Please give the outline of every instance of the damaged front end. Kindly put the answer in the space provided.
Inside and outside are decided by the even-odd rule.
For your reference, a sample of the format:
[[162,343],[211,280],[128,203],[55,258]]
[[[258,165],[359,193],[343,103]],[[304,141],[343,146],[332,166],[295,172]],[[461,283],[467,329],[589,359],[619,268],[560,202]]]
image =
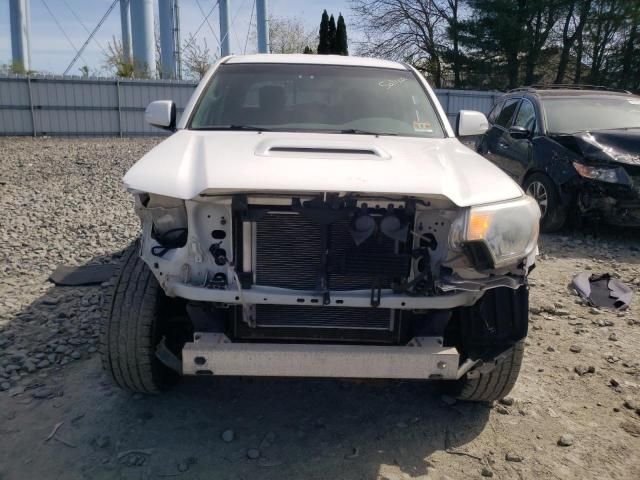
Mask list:
[[564,186],[564,190],[569,191],[575,198],[577,210],[584,216],[602,220],[610,224],[622,226],[640,226],[640,153],[640,135],[624,131],[581,132],[571,135],[557,135],[552,138],[579,156],[573,162],[573,166],[578,175]]
[[[386,326],[395,311],[438,310],[473,304],[488,289],[504,286],[516,288],[523,284],[534,259],[537,236],[537,212],[528,197],[498,205],[461,209],[442,199],[417,199],[395,196],[385,198],[346,194],[288,195],[201,195],[194,200],[184,201],[146,194],[137,194],[136,208],[143,225],[141,256],[151,268],[167,295],[199,302],[212,302],[230,307],[239,306],[243,323],[254,328],[262,322],[276,323],[283,306],[371,307],[387,313],[366,314],[380,317],[380,323]],[[332,323],[329,318],[318,322]]]
[[[138,192],[135,205],[143,227],[139,254],[151,269],[167,296],[182,299],[193,327],[193,341],[185,344],[180,361],[176,356],[170,364],[182,365],[184,374],[212,373],[225,374],[330,376],[457,379],[479,361],[461,355],[457,348],[462,340],[448,341],[446,333],[452,322],[491,322],[517,318],[519,338],[526,333],[526,277],[536,258],[539,214],[536,202],[525,196],[511,201],[460,209],[447,199],[332,193],[300,194],[202,194],[192,200],[185,201]],[[514,302],[503,302],[506,310],[494,319],[478,299],[494,288],[513,293]],[[517,311],[506,311],[517,303]]]

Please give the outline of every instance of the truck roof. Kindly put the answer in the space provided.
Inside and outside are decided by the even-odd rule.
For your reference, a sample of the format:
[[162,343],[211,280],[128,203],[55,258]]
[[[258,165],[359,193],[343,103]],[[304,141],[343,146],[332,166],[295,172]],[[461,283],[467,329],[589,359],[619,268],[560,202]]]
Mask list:
[[398,62],[368,57],[345,56],[337,55],[321,55],[299,54],[254,54],[250,55],[235,55],[228,57],[222,63],[231,64],[254,63],[304,64],[333,65],[374,67],[401,70],[407,70],[406,66]]

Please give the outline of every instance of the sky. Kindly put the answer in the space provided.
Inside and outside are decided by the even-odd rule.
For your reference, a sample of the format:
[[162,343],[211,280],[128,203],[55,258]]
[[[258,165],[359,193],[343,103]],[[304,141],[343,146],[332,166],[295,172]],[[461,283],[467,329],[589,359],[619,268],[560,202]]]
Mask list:
[[[62,74],[76,54],[74,47],[79,49],[88,37],[87,30],[92,31],[114,0],[26,0],[31,2],[31,69],[56,74]],[[323,8],[337,17],[342,12],[349,30],[353,16],[347,0],[268,0],[269,16],[299,18],[310,29],[318,29]],[[95,37],[97,41],[92,41],[69,73],[80,75],[79,68],[88,65],[92,74],[108,74],[103,70],[104,50],[113,36],[120,39],[120,12],[117,4]],[[244,52],[253,0],[229,0],[231,25],[231,51],[236,54]],[[217,0],[180,0],[180,15],[182,39],[195,32],[205,18],[198,5],[208,14]],[[9,9],[9,0],[0,0],[0,64],[10,64],[11,56]],[[213,50],[219,46],[214,36],[219,37],[217,8],[209,18],[213,33],[206,22],[198,34],[198,39],[205,38],[209,47]],[[247,53],[255,52],[255,32],[250,37]],[[52,17],[46,7],[47,5],[60,25]],[[156,16],[157,22],[157,0],[154,0]]]

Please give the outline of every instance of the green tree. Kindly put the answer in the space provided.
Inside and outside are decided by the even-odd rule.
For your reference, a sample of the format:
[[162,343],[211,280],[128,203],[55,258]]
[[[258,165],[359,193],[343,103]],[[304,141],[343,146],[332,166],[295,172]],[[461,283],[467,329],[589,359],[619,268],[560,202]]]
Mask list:
[[596,2],[595,9],[590,15],[587,27],[587,47],[584,52],[587,56],[590,67],[588,80],[590,84],[598,85],[606,83],[607,71],[617,68],[610,64],[612,57],[612,49],[624,23],[625,17],[628,13],[624,7],[631,4],[625,0],[601,0]]
[[561,50],[556,77],[554,83],[561,84],[565,81],[565,77],[572,52],[577,42],[582,40],[583,32],[590,12],[592,0],[564,0],[563,10],[564,18],[562,22],[561,45]]
[[307,45],[304,49],[303,52],[305,54],[314,54],[313,50]]
[[326,10],[324,10],[322,15],[319,32],[319,41],[317,51],[318,54],[330,54],[331,44],[329,38],[329,18],[328,14]]
[[618,87],[636,90],[640,89],[640,57],[633,52],[640,49],[640,4],[627,5],[628,10],[625,16],[625,22],[621,30],[618,48],[618,55],[620,67],[620,73],[618,76]]
[[334,54],[338,53],[336,49],[337,49],[337,31],[335,19],[332,13],[329,20],[328,33],[328,41],[329,49],[328,54]]
[[466,45],[471,49],[476,58],[484,58],[494,65],[494,69],[505,69],[508,88],[518,87],[521,58],[520,54],[524,49],[524,45],[526,38],[526,22],[528,18],[527,0],[470,0],[470,6],[474,11],[472,19],[467,23],[469,35],[465,40]]
[[348,45],[346,24],[344,18],[340,12],[337,23],[336,38],[336,44],[335,53],[341,55],[348,55]]

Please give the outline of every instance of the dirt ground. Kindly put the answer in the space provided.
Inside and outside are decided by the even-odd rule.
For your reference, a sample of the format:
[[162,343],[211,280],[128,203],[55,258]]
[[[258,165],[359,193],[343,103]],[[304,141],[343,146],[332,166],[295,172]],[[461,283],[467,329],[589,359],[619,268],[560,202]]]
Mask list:
[[[639,479],[640,467],[640,232],[589,224],[582,230],[541,237],[539,262],[531,277],[531,320],[524,365],[516,387],[504,402],[489,406],[447,401],[433,384],[417,382],[360,382],[294,379],[190,378],[162,396],[144,397],[119,391],[103,374],[96,348],[100,304],[108,285],[82,288],[55,287],[46,279],[57,264],[117,263],[117,255],[138,233],[131,202],[119,183],[123,173],[155,140],[118,140],[0,139],[0,242],[0,479],[149,479],[171,477],[186,479],[459,479],[490,477],[502,479]],[[582,271],[614,274],[635,288],[632,307],[624,313],[597,310],[581,303],[568,286],[573,274]],[[558,445],[561,437],[569,446]]]

